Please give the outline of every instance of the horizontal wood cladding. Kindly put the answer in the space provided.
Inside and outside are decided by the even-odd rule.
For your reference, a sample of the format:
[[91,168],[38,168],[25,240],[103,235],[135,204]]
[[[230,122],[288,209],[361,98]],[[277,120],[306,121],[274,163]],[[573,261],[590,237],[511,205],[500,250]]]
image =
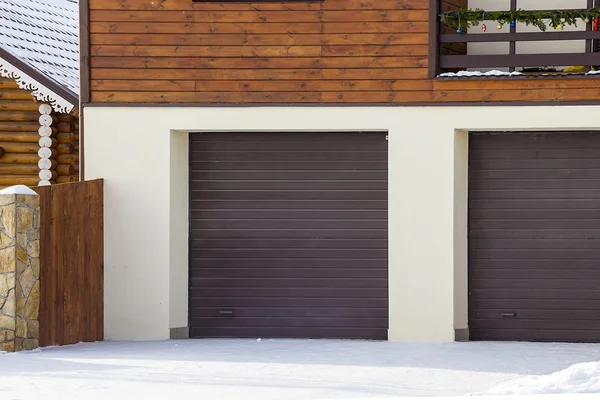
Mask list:
[[378,22],[401,21],[411,22],[428,20],[428,10],[366,10],[358,12],[354,10],[336,11],[278,11],[218,11],[214,12],[206,11],[183,12],[179,11],[135,11],[115,15],[114,10],[98,11],[91,15],[91,21],[103,22],[107,21],[112,23],[120,21],[125,22],[137,21],[158,20],[162,22],[224,23],[302,23],[306,22],[320,24],[324,22]]
[[428,33],[399,34],[389,33],[333,34],[307,34],[300,36],[296,36],[288,34],[262,34],[242,35],[220,34],[168,34],[170,35],[147,33],[130,33],[118,34],[112,33],[106,34],[98,33],[91,36],[91,44],[110,46],[120,45],[143,46],[149,45],[174,46],[243,46],[287,46],[291,45],[300,46],[363,45],[384,42],[389,45],[428,45]]
[[[321,2],[269,2],[245,3],[193,2],[189,0],[89,0],[90,30],[91,101],[102,103],[183,103],[219,104],[228,103],[415,103],[581,101],[600,99],[600,90],[591,79],[546,79],[437,81],[428,78],[429,0],[325,0]],[[460,2],[447,0],[448,7]]]
[[429,0],[346,0],[330,1],[326,0],[313,3],[300,1],[296,2],[266,3],[221,3],[217,2],[193,3],[189,0],[89,0],[90,10],[114,10],[137,11],[157,10],[184,11],[190,12],[197,11],[269,11],[348,10],[409,9],[424,10],[428,9]]

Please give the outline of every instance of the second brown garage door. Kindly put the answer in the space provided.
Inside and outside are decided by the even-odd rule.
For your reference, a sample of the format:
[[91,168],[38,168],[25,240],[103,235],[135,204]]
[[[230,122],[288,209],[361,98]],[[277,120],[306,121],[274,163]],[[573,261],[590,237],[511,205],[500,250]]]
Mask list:
[[471,134],[470,139],[470,185],[469,192],[470,234],[469,247],[470,301],[469,326],[472,339],[491,340],[596,341],[600,341],[600,134],[592,132],[574,133],[523,133]]
[[190,144],[191,236],[190,259],[190,337],[370,338],[387,339],[388,315],[387,175],[387,142],[385,133],[209,133],[191,135]]

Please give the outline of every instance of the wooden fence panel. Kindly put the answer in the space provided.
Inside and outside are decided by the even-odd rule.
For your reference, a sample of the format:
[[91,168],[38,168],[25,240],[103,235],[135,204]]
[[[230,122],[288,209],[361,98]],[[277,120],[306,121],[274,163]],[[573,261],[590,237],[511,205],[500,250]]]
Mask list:
[[41,290],[40,313],[40,346],[63,345],[103,340],[103,180],[77,182],[33,188],[40,196],[41,213],[40,222],[40,274]]

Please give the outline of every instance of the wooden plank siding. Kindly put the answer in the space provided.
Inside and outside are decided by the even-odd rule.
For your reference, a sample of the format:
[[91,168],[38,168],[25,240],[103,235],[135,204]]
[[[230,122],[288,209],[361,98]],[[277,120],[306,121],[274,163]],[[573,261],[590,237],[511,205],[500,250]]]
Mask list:
[[[194,3],[190,0],[88,0],[90,12],[90,81],[92,103],[195,103],[199,104],[302,103],[344,104],[407,103],[444,103],[594,101],[600,99],[600,88],[591,79],[515,79],[452,81],[430,79],[428,75],[429,0],[325,0],[321,2],[265,3]],[[464,0],[445,0],[442,6],[447,9],[462,4]],[[465,50],[461,45],[442,49],[456,53]]]
[[103,180],[88,181],[55,185],[33,188],[40,196],[40,263],[41,267],[40,284],[40,346],[63,345],[99,341],[103,340],[104,325],[103,300]]

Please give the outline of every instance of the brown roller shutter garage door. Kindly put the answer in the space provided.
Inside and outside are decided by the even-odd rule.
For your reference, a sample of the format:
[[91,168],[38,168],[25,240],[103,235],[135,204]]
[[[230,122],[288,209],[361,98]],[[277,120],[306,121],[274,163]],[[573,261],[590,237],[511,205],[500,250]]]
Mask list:
[[370,338],[387,339],[388,316],[387,173],[387,142],[385,133],[204,133],[190,135],[191,242],[190,251],[190,337]]
[[469,243],[470,305],[469,326],[472,339],[489,340],[596,341],[600,341],[600,134],[592,132],[573,133],[524,133],[470,134],[470,186],[469,190],[470,236]]

